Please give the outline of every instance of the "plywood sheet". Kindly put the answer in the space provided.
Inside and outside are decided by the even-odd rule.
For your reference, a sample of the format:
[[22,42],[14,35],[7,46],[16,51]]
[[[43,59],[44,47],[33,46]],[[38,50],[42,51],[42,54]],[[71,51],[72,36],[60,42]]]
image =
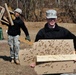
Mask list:
[[34,70],[38,73],[36,74],[53,74],[57,73],[55,74],[60,73],[73,73],[74,71],[74,61],[67,61],[63,62],[53,62],[41,63],[35,66]]
[[20,65],[25,65],[23,66],[31,64],[32,62],[36,62],[34,60],[35,56],[32,54],[34,54],[32,49],[23,49],[25,50],[21,50],[20,49],[19,54]]
[[65,40],[61,39],[63,40],[41,40],[35,43],[34,42],[33,49],[34,49],[36,54],[43,55],[52,55],[65,54],[75,54],[74,45],[73,44],[73,40]]
[[33,43],[33,45],[31,49],[27,49],[21,50],[19,52],[19,56],[20,64],[23,65],[28,65],[33,62],[35,61],[36,63],[35,59],[37,55],[57,55],[62,54],[60,55],[70,54],[68,55],[73,54],[75,54],[73,43],[73,40],[40,40],[40,41]]

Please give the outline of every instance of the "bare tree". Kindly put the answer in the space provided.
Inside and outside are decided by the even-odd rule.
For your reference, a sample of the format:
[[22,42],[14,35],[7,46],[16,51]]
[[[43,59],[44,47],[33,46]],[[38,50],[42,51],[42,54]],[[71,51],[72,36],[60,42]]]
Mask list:
[[[1,6],[4,6],[4,3],[7,3],[8,5],[8,6],[12,7],[13,10],[17,8],[18,7],[22,9],[23,10],[23,14],[26,20],[29,21],[41,21],[45,19],[43,15],[44,15],[44,9],[46,8],[50,9],[51,8],[64,8],[68,14],[68,9],[72,8],[72,9],[76,10],[76,0],[1,0],[0,3]],[[56,7],[56,5],[57,5],[57,6]]]

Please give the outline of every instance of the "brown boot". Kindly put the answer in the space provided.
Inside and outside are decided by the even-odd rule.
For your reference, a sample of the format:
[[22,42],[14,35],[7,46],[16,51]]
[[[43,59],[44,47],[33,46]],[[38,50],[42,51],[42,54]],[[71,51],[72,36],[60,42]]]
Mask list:
[[19,66],[20,63],[18,59],[14,61],[17,63],[15,64],[18,64]]
[[14,63],[14,59],[12,59],[11,61],[12,65]]

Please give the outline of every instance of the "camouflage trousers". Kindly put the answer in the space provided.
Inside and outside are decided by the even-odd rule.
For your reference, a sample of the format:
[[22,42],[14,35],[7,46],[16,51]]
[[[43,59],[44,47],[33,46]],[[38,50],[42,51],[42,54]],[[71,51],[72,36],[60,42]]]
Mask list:
[[15,36],[12,36],[8,35],[8,43],[10,47],[10,54],[12,59],[15,59],[13,58],[18,59],[18,55],[20,48],[19,35]]

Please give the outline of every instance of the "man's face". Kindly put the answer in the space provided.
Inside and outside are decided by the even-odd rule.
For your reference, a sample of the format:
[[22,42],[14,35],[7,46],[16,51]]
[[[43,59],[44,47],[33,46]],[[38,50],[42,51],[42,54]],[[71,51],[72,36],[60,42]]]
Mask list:
[[54,26],[56,22],[56,18],[50,18],[48,19],[47,20],[47,21],[50,26]]
[[19,17],[19,13],[15,12],[14,15],[15,13],[15,17]]

